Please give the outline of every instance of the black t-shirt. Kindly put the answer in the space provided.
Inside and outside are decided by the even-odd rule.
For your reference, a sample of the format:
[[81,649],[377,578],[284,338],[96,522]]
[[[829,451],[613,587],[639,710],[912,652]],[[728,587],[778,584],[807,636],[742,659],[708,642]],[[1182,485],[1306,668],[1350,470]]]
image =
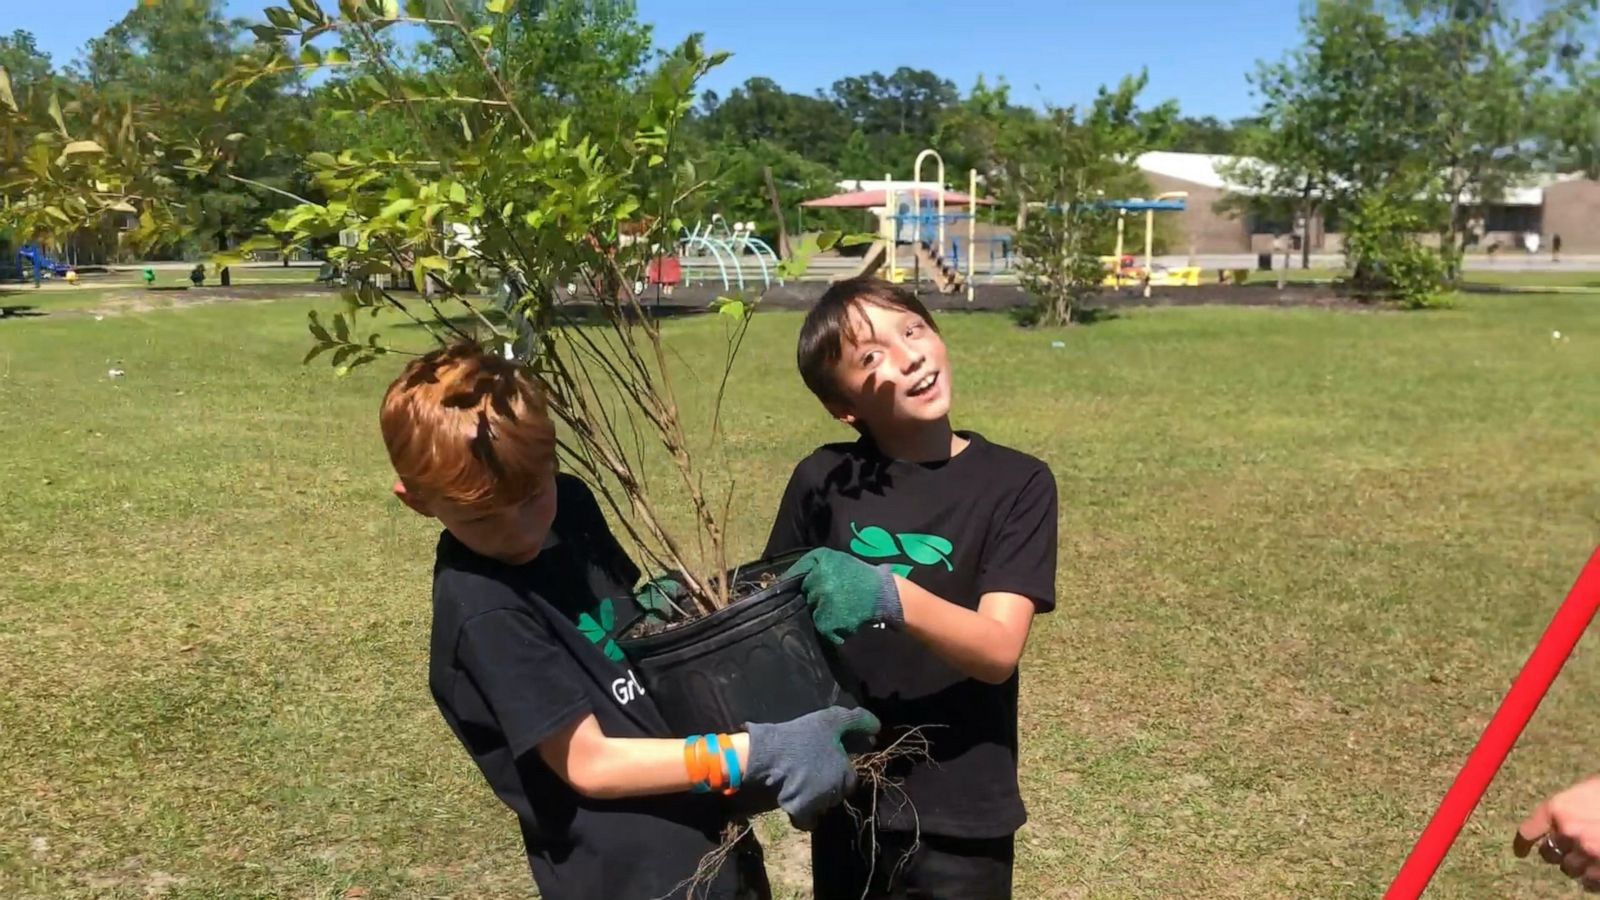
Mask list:
[[[704,855],[717,847],[726,817],[717,798],[688,794],[606,801],[582,798],[546,766],[535,748],[544,740],[591,711],[610,737],[670,737],[666,725],[613,641],[641,612],[630,596],[639,572],[611,535],[591,493],[580,480],[558,475],[554,537],[532,562],[513,566],[477,555],[445,531],[437,546],[429,683],[439,709],[501,800],[518,814],[533,875],[544,900],[601,898],[627,900],[685,896],[677,887],[691,877]],[[734,866],[726,865],[709,894],[729,898],[734,892]]]
[[[888,459],[867,438],[852,444],[825,445],[798,465],[786,489],[767,548],[767,556],[818,546],[848,551],[870,563],[891,565],[896,572],[948,601],[976,610],[982,595],[993,592],[1017,593],[1033,600],[1039,613],[1054,609],[1058,496],[1051,470],[1035,458],[963,432],[970,443],[962,452],[944,462],[920,463]],[[890,791],[878,798],[879,828],[960,837],[1000,837],[1013,833],[1026,819],[1016,777],[1018,676],[996,686],[970,679],[905,633],[872,627],[853,636],[840,648],[843,659],[863,679],[864,702],[885,724],[880,747],[918,725],[931,743],[931,762],[905,762],[889,776],[903,779],[904,798]]]

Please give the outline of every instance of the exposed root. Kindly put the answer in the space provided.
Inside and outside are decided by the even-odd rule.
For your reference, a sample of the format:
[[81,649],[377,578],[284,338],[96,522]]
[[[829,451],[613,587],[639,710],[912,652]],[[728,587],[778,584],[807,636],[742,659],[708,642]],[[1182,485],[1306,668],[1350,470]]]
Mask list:
[[[855,756],[851,761],[860,785],[869,788],[865,810],[847,802],[843,805],[862,835],[871,841],[868,883],[868,892],[880,851],[875,828],[879,808],[885,795],[891,797],[902,807],[910,809],[915,823],[916,810],[904,793],[899,780],[887,774],[894,762],[905,759],[928,760],[930,744],[923,726],[907,730],[884,749]],[[666,897],[675,897],[682,893],[686,900],[704,896],[724,866],[738,850],[740,843],[754,832],[754,824],[748,820],[737,820],[726,824],[720,844],[703,857],[692,875],[674,887]],[[919,845],[920,824],[913,828],[913,838],[904,855],[894,862],[891,878],[906,864]]]
[[682,891],[685,900],[694,900],[711,887],[724,865],[738,849],[740,843],[753,832],[754,826],[749,820],[735,820],[725,826],[720,844],[703,857],[692,875],[674,887],[665,897],[675,897]]
[[890,777],[887,773],[892,764],[903,759],[930,760],[930,743],[924,732],[924,725],[906,731],[884,749],[857,756],[852,762],[860,783],[868,788],[865,810],[847,801],[844,806],[857,828],[859,838],[871,843],[865,849],[868,855],[869,868],[862,896],[864,900],[871,891],[881,849],[876,830],[880,806],[886,796],[898,804],[899,808],[909,809],[913,820],[912,839],[890,870],[889,879],[891,884],[901,868],[907,864],[920,845],[920,823],[916,809],[903,790],[900,780]]

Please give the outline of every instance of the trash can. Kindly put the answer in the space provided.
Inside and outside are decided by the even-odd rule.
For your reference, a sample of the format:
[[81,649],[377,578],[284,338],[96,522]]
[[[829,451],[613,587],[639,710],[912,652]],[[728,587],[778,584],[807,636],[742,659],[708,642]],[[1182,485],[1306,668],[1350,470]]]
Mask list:
[[1273,254],[1269,252],[1258,253],[1258,261],[1257,265],[1258,271],[1272,271],[1272,258]]

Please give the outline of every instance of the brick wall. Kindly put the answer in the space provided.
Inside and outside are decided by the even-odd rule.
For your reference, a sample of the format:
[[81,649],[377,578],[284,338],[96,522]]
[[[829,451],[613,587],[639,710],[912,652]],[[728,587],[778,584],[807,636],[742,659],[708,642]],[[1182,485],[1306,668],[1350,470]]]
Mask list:
[[1543,237],[1541,244],[1541,253],[1548,253],[1551,239],[1557,234],[1561,235],[1563,253],[1600,253],[1600,182],[1584,179],[1556,183],[1545,189],[1542,222]]
[[1186,210],[1178,214],[1179,228],[1169,252],[1180,255],[1188,253],[1190,247],[1199,254],[1241,253],[1250,252],[1251,243],[1247,222],[1241,217],[1216,212],[1214,206],[1225,194],[1221,190],[1146,171],[1145,176],[1154,194],[1176,191],[1188,191]]

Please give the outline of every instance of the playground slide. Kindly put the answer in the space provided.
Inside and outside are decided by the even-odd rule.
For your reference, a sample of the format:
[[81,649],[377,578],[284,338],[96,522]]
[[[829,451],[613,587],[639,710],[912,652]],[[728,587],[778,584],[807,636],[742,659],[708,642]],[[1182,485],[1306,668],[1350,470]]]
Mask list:
[[840,276],[834,280],[843,280],[848,278],[867,277],[875,275],[887,262],[888,245],[886,241],[880,240],[871,244],[863,258],[861,266],[855,270]]
[[948,294],[957,292],[965,286],[961,274],[926,241],[918,241],[914,246],[916,254],[921,266],[926,269],[939,292]]

